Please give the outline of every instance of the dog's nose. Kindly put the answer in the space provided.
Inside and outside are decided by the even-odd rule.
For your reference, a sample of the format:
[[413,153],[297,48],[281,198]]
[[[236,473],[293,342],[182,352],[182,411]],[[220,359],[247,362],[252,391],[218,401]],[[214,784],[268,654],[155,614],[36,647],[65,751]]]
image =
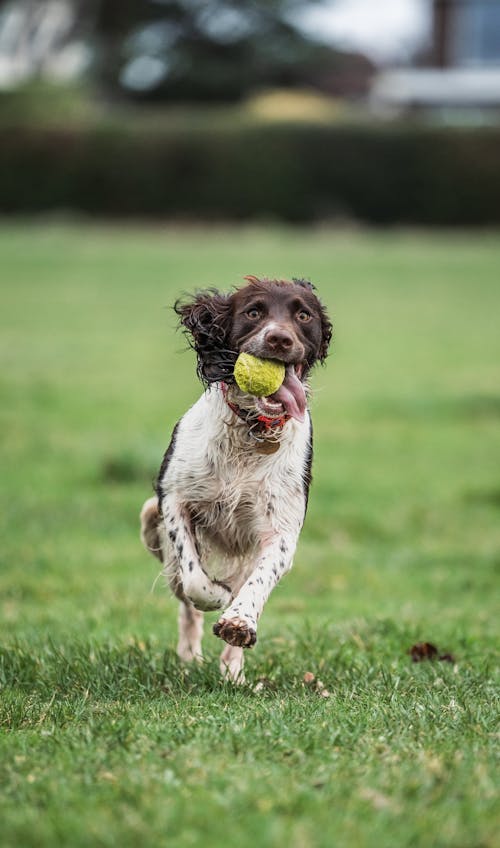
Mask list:
[[267,334],[265,338],[266,344],[271,351],[275,353],[286,353],[290,351],[294,344],[294,340],[290,333],[285,330],[278,329],[274,329]]

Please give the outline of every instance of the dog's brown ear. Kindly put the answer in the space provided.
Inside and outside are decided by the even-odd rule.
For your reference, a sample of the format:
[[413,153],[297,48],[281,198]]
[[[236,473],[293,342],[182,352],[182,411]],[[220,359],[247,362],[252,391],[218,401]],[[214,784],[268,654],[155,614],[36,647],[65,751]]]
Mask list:
[[173,307],[180,319],[180,323],[191,336],[194,343],[204,343],[207,339],[212,343],[219,343],[224,344],[230,325],[230,297],[222,294],[215,289],[198,292],[192,299],[185,301],[178,299]]
[[230,295],[225,295],[214,289],[199,292],[187,301],[180,299],[173,305],[187,336],[198,357],[198,374],[203,381],[210,382],[231,378],[237,355],[228,349],[228,341],[232,319],[232,307]]
[[333,331],[333,327],[325,307],[319,301],[320,309],[321,329],[322,333],[318,357],[319,361],[323,363],[327,356],[330,343],[332,338]]

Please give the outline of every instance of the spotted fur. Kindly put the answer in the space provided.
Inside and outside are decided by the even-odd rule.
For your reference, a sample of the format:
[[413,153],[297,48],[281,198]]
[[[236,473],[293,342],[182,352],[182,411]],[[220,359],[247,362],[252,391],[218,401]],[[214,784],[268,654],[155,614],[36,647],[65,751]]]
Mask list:
[[[202,396],[177,424],[157,479],[156,496],[145,503],[141,515],[142,539],[148,549],[162,560],[164,573],[171,588],[181,602],[178,653],[185,661],[201,656],[202,611],[217,610],[221,613],[213,632],[228,643],[220,659],[223,672],[233,679],[242,679],[243,649],[255,645],[258,621],[271,591],[292,565],[297,541],[305,516],[311,473],[312,449],[312,428],[308,409],[302,421],[295,418],[265,432],[252,430],[248,417],[257,414],[255,399],[242,393],[224,370],[241,350],[251,350],[292,364],[303,379],[315,362],[324,360],[331,334],[331,325],[323,307],[307,282],[261,281],[250,277],[249,285],[227,297],[214,292],[196,297],[190,305],[176,306],[184,326],[190,333],[198,356],[198,370],[207,386]],[[307,329],[294,320],[295,310],[308,308],[312,312]],[[255,307],[250,306],[251,318],[245,319],[245,303],[259,303],[263,320],[256,321]],[[233,405],[246,409],[246,416],[238,416]]]

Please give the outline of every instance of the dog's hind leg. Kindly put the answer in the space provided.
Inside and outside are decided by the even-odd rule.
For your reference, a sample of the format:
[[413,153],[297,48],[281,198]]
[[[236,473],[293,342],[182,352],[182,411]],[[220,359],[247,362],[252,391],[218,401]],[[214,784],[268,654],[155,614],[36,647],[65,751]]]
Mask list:
[[145,501],[140,513],[141,533],[141,539],[147,550],[161,561],[163,561],[163,556],[159,526],[162,520],[159,512],[158,501],[158,497],[154,496]]
[[[203,613],[196,609],[192,605],[181,600],[179,607],[178,625],[179,631],[179,637],[177,652],[181,660],[188,662],[202,657],[202,650],[201,643],[203,631]],[[159,512],[157,496],[155,496],[148,499],[143,505],[140,516],[141,522],[141,539],[147,550],[163,562],[164,558],[161,536],[163,530],[162,519]],[[177,585],[174,575],[170,580],[172,590],[178,597],[182,597],[182,587]]]
[[224,678],[240,684],[245,682],[245,677],[243,672],[244,660],[244,655],[243,648],[227,644],[221,654],[220,659],[220,670]]
[[202,650],[201,643],[203,631],[203,613],[195,608],[190,604],[181,601],[179,607],[178,626],[179,624],[179,639],[177,648],[177,652],[180,659],[186,662],[202,658]]

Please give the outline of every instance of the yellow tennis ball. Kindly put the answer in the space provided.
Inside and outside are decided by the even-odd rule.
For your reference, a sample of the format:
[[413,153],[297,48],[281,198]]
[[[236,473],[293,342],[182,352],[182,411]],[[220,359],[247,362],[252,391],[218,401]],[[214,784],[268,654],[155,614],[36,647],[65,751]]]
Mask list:
[[237,384],[242,391],[258,397],[266,397],[277,391],[285,379],[285,367],[283,363],[273,360],[259,358],[247,353],[241,353],[238,357],[234,369],[234,376]]

